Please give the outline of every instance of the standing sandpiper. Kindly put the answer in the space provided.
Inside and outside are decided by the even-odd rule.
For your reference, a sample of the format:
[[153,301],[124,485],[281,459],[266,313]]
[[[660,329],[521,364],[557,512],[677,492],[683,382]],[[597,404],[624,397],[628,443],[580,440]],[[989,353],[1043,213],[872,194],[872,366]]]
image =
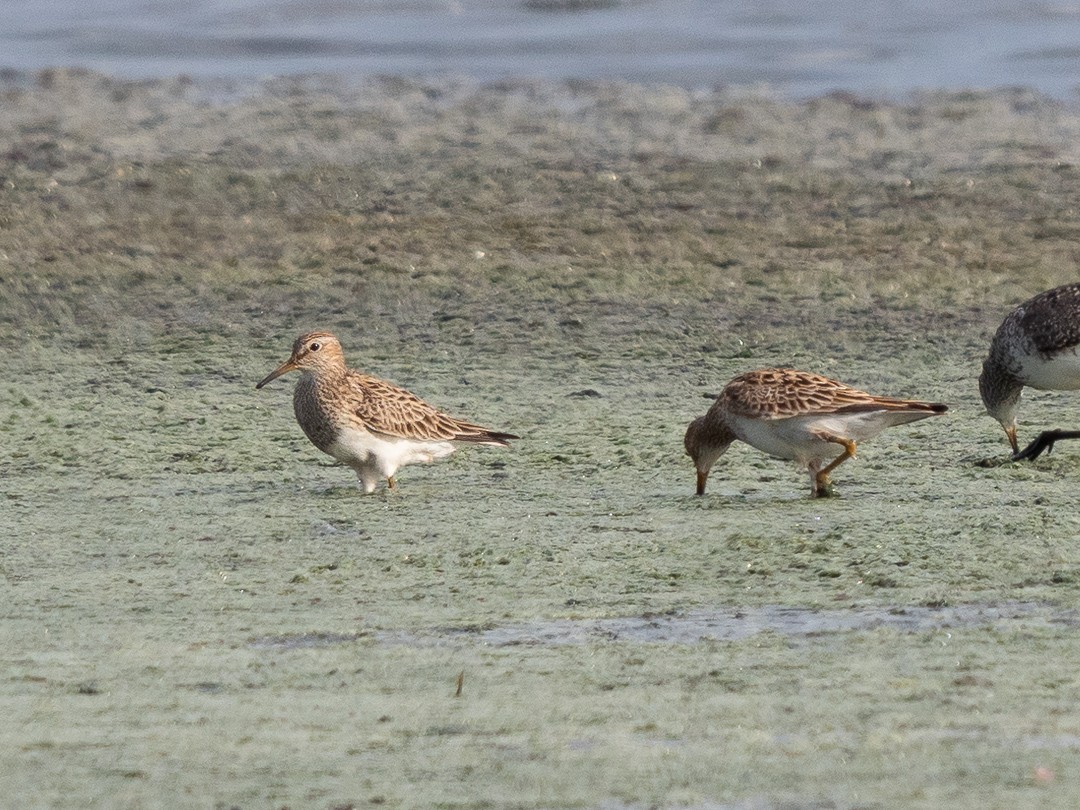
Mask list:
[[[742,374],[729,382],[707,413],[690,424],[683,443],[697,470],[697,495],[703,495],[711,467],[736,438],[776,457],[795,461],[811,475],[811,495],[818,497],[831,495],[829,473],[856,453],[856,442],[871,438],[886,428],[945,413],[948,407],[943,404],[874,396],[823,376],[793,369],[768,368]],[[838,445],[844,449],[834,458]]]
[[1014,460],[1032,460],[1045,451],[1049,453],[1057,440],[1080,438],[1080,431],[1051,430],[1043,432],[1022,451],[1018,448],[1016,416],[1024,386],[1045,390],[1080,390],[1080,281],[1045,291],[1016,307],[1004,320],[994,336],[979,379],[980,393],[987,412],[1003,426],[1012,449]]
[[396,485],[394,474],[401,467],[416,463],[428,463],[451,454],[459,443],[508,447],[508,440],[520,437],[507,433],[497,432],[444,414],[408,391],[382,380],[347,368],[340,343],[335,335],[316,330],[302,335],[294,342],[291,357],[256,385],[257,390],[288,371],[299,370],[302,375],[294,394],[294,410],[296,419],[311,442],[319,449],[352,468],[356,472],[366,494],[373,492],[381,478],[385,478],[390,489]]

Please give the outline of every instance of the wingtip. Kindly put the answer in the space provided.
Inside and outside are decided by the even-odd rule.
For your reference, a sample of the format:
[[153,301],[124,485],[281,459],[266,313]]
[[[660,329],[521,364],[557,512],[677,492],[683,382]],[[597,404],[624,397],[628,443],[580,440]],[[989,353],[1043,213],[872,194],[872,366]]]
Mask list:
[[452,440],[467,443],[505,447],[510,447],[509,440],[516,440],[521,438],[520,436],[508,433],[492,431],[486,431],[479,433],[476,432],[456,435]]
[[521,438],[520,436],[514,434],[499,432],[494,432],[489,435],[491,440],[501,446],[510,447],[510,440],[517,440]]

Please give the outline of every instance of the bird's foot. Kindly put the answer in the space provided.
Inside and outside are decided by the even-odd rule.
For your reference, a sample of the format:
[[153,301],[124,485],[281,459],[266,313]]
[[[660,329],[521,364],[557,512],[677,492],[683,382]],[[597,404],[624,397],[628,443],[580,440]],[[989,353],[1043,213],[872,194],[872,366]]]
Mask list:
[[1013,454],[1012,461],[1028,461],[1033,460],[1045,452],[1048,456],[1052,451],[1057,440],[1080,438],[1080,431],[1051,430],[1043,432],[1024,449]]
[[816,480],[815,485],[812,491],[812,496],[816,498],[828,498],[837,496],[838,494],[835,486],[829,477],[825,476],[819,476]]

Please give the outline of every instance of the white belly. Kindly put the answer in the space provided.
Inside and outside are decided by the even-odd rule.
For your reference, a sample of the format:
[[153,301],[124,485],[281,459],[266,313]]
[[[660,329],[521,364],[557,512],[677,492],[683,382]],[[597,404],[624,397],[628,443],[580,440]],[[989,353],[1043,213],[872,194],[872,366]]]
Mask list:
[[835,458],[844,448],[839,443],[827,441],[820,436],[833,436],[858,443],[876,436],[885,428],[918,420],[934,415],[928,411],[911,411],[880,410],[858,413],[850,413],[837,415],[815,414],[772,420],[735,419],[733,429],[739,439],[775,457],[795,460],[801,463]]
[[1080,389],[1080,355],[1075,348],[1061,352],[1047,360],[1037,356],[1024,358],[1021,363],[1021,376],[1027,386],[1042,390],[1071,390]]
[[428,463],[453,453],[456,447],[450,442],[438,441],[426,441],[377,435],[364,430],[343,430],[327,451],[331,456],[353,468],[357,473],[368,492],[373,490],[379,478],[390,478],[401,467],[416,463]]
[[733,419],[733,429],[739,439],[774,457],[806,463],[814,459],[822,459],[835,456],[840,448],[835,443],[831,443],[819,438],[809,430],[811,423],[816,424],[820,419],[813,417],[796,417],[787,419],[766,421],[740,418]]

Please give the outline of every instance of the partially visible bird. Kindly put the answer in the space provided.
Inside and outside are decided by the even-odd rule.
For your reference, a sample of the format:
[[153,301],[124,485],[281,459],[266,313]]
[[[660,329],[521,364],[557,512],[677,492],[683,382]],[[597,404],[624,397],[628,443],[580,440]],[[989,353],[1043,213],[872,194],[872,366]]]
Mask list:
[[294,411],[297,420],[306,435],[317,448],[352,468],[356,473],[366,493],[372,493],[380,480],[385,479],[389,488],[396,486],[395,473],[403,466],[416,463],[428,463],[451,454],[458,443],[506,447],[516,435],[495,431],[446,415],[408,391],[383,380],[348,368],[338,339],[329,332],[313,331],[302,335],[295,340],[290,358],[256,385],[257,390],[284,374],[294,370],[302,372],[294,393]]
[[871,438],[886,428],[945,413],[948,407],[943,404],[874,396],[821,375],[791,369],[767,368],[739,375],[728,383],[705,415],[691,422],[685,434],[684,445],[697,470],[697,495],[703,495],[711,467],[736,438],[772,456],[795,461],[810,473],[812,495],[820,497],[832,494],[829,473],[856,453],[857,442]]
[[1080,281],[1043,292],[1016,307],[1003,321],[993,338],[979,380],[980,393],[987,412],[1001,424],[1007,436],[1016,460],[1029,460],[1051,451],[1057,440],[1080,438],[1080,430],[1045,430],[1023,450],[1019,450],[1016,419],[1023,388],[1027,386],[1042,390],[1080,390]]

